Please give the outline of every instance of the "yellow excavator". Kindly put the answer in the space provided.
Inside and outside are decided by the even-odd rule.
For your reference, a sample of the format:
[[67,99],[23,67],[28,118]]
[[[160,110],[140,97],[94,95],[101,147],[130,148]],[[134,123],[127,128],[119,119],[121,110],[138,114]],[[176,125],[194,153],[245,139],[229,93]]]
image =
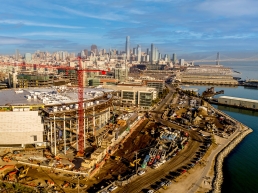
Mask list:
[[122,159],[121,158],[120,156],[116,156],[115,159],[116,160],[118,161]]
[[137,159],[132,162],[130,162],[130,167],[135,167],[135,164],[138,164],[138,166],[141,160],[141,158],[140,158],[138,159]]
[[19,180],[25,177],[26,177],[27,174],[29,170],[29,167],[25,168],[27,169],[22,170],[19,174],[18,178]]

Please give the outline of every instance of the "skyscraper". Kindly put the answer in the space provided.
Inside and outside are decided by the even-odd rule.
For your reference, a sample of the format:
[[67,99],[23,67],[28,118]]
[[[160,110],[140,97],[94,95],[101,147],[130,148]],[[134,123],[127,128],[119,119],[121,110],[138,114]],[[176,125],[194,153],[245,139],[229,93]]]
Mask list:
[[151,63],[153,63],[155,59],[154,46],[155,45],[151,44],[151,57],[150,55],[151,59]]
[[155,50],[155,55],[154,60],[157,61],[159,60],[159,51],[156,47]]
[[136,48],[133,48],[133,55],[137,55],[137,51]]
[[129,60],[130,60],[130,37],[128,36],[126,36],[126,44],[125,48],[126,54],[126,59]]
[[137,61],[140,62],[141,62],[141,46],[139,45],[137,45]]
[[176,55],[177,54],[173,53],[173,58],[172,56],[173,63],[176,63],[177,60]]
[[97,50],[97,46],[93,44],[92,46],[91,44],[91,52],[95,54],[96,56],[98,54]]

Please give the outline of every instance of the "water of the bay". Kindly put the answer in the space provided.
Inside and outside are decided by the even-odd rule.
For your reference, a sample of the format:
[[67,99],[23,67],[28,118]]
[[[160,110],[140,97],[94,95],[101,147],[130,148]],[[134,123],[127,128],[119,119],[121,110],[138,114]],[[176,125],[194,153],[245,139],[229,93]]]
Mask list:
[[[226,158],[224,163],[223,170],[224,180],[222,186],[222,193],[247,193],[258,192],[258,147],[257,143],[258,135],[258,112],[240,109],[221,106],[215,106],[221,110],[253,129],[253,133],[249,134]],[[235,76],[239,76],[243,79],[258,79],[258,62],[226,62],[221,64],[226,67],[230,67],[234,70],[242,73]],[[246,88],[241,86],[239,87],[215,87],[216,91],[223,90],[226,92],[222,95],[237,97],[252,99],[258,100],[258,88]],[[188,87],[194,88],[198,88],[200,94],[210,86],[201,86],[191,85]],[[220,94],[215,97],[221,96]]]

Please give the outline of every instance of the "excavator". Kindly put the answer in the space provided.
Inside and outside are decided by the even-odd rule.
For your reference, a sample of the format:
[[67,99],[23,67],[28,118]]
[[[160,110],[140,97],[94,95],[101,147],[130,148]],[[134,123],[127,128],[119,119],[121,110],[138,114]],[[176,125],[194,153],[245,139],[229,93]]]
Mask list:
[[19,170],[16,170],[12,171],[5,175],[4,179],[10,181],[17,182],[17,175]]
[[132,162],[130,162],[130,167],[135,167],[135,164],[139,165],[139,164],[141,160],[141,158],[140,158],[138,159],[137,159]]
[[29,168],[28,166],[25,170],[24,167],[19,168],[19,169],[15,167],[15,170],[11,171],[5,175],[4,179],[8,180],[9,181],[17,182],[17,181],[22,179],[22,178],[26,177],[29,170]]
[[21,170],[18,176],[18,180],[22,179],[22,178],[26,177],[29,170],[29,167],[25,168],[27,169],[23,169],[22,172]]
[[115,156],[115,160],[118,161],[122,160],[121,159],[121,157],[119,156]]
[[0,175],[2,178],[0,179],[3,179],[6,175],[7,173],[13,171],[15,169],[15,165],[6,165],[1,167],[0,168]]

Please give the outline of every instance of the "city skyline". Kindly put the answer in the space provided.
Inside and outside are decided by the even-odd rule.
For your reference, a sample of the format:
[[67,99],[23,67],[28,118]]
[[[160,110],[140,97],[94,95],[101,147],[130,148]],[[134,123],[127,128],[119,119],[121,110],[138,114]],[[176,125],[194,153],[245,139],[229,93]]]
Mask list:
[[158,48],[161,53],[168,54],[176,53],[180,55],[195,53],[212,53],[217,52],[246,53],[250,52],[255,53],[258,48],[257,42],[257,26],[255,21],[258,16],[258,2],[251,0],[221,1],[223,0],[213,1],[209,0],[203,1],[198,1],[184,0],[180,1],[164,0],[136,0],[128,2],[110,1],[101,2],[91,1],[65,1],[52,3],[51,1],[38,2],[22,1],[16,1],[1,2],[0,19],[0,54],[15,54],[16,49],[20,50],[20,53],[33,52],[36,50],[43,50],[52,52],[60,50],[64,50],[77,53],[85,49],[89,49],[92,44],[98,45],[98,49],[107,49],[112,48],[125,51],[125,37],[130,36],[130,50],[141,44],[141,50],[145,50],[150,47],[152,42]]

